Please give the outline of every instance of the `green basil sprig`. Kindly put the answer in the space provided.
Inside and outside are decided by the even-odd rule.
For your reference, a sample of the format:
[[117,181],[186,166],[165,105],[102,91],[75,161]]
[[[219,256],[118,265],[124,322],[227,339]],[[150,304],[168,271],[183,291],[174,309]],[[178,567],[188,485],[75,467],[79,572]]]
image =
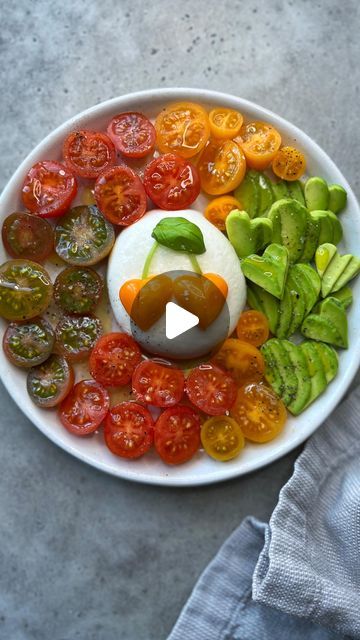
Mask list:
[[184,218],[180,217],[168,217],[162,219],[156,226],[152,233],[152,237],[160,244],[174,250],[194,254],[200,254],[205,253],[206,249],[202,232],[198,226]]

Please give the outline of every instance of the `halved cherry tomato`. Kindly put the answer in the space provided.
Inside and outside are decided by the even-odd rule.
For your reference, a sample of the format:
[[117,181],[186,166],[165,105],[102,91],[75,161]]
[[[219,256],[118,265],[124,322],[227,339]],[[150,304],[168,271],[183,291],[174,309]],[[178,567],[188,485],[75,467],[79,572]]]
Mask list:
[[94,346],[95,342],[99,339],[103,331],[102,325],[99,319],[94,316],[83,316],[79,317],[69,316],[64,316],[57,324],[55,330],[55,337],[56,339],[55,348],[57,352],[67,357],[70,362],[75,362],[80,361],[87,357]]
[[155,124],[157,145],[161,153],[174,152],[185,158],[191,158],[201,151],[205,145],[210,135],[210,128],[208,115],[204,108],[197,104],[189,102],[180,102],[171,104],[160,112],[156,119]]
[[286,409],[283,403],[270,388],[262,384],[252,383],[240,388],[234,405],[231,410],[231,415],[239,424],[244,435],[248,440],[259,443],[264,443],[269,441],[276,437],[282,430],[286,421],[287,415]]
[[84,436],[92,433],[97,430],[106,416],[109,409],[109,395],[106,389],[96,381],[92,380],[82,380],[75,385],[59,406],[58,415],[64,427],[73,434],[79,436]]
[[148,360],[139,363],[134,372],[132,379],[132,388],[137,400],[149,404],[159,407],[169,407],[178,403],[183,396],[185,379],[182,370],[154,361]]
[[203,277],[206,278],[212,282],[217,288],[221,293],[224,298],[224,300],[226,300],[228,293],[228,287],[227,283],[224,278],[218,274],[212,273],[203,273]]
[[[221,278],[222,283],[219,287],[220,277],[215,274],[208,274],[200,275],[195,273],[191,274],[185,274],[177,277],[173,284],[173,293],[178,304],[185,309],[199,318],[199,326],[203,329],[207,329],[216,319],[220,314],[226,301],[226,297],[223,293],[225,288],[227,288],[227,283]],[[216,283],[214,277],[218,280]]]
[[16,212],[9,215],[4,221],[2,228],[2,238],[6,251],[14,258],[21,258],[33,260],[40,262],[44,261],[53,251],[54,234],[52,225],[46,220],[30,214],[22,212]]
[[191,407],[179,405],[168,409],[163,412],[155,423],[154,442],[156,450],[164,462],[168,464],[181,464],[191,459],[198,450],[200,445],[200,417]]
[[190,206],[196,199],[200,192],[200,182],[197,170],[191,163],[172,153],[168,153],[152,160],[146,168],[144,176],[144,183],[147,194],[152,201],[159,207],[166,210],[173,210],[184,209]]
[[211,132],[214,137],[224,139],[230,139],[235,137],[240,131],[243,121],[243,117],[241,113],[232,109],[218,107],[209,112],[209,120]]
[[253,310],[247,310],[240,315],[236,330],[239,340],[247,342],[257,347],[261,346],[269,338],[269,324],[265,315],[259,311]]
[[27,320],[41,314],[49,305],[52,295],[53,288],[49,274],[41,265],[29,260],[18,259],[6,262],[0,266],[0,315],[8,320],[18,321]]
[[125,157],[136,158],[141,158],[147,155],[154,149],[156,134],[154,126],[146,116],[141,113],[135,112],[126,112],[113,117],[107,128],[107,132],[116,147]]
[[50,355],[52,351],[54,343],[54,332],[49,322],[42,318],[37,318],[30,321],[19,323],[10,323],[5,331],[3,339],[3,345],[4,353],[13,365],[26,368],[36,366],[45,361]]
[[109,167],[115,164],[116,156],[114,144],[108,135],[100,132],[85,130],[71,132],[66,138],[63,145],[63,154],[66,164],[74,174],[83,178],[93,179],[98,177],[100,173]]
[[148,281],[155,276],[150,276],[143,279],[137,278],[126,281],[121,287],[119,291],[119,298],[125,309],[130,316],[132,307],[135,300],[141,289]]
[[210,415],[221,415],[229,411],[235,401],[237,389],[235,380],[228,372],[214,364],[209,363],[200,365],[191,371],[186,381],[186,392],[192,404],[204,412]]
[[123,386],[129,383],[135,368],[141,359],[141,352],[136,342],[128,334],[114,332],[101,337],[95,345],[91,353],[89,361],[89,369],[92,376],[99,382],[105,386]]
[[72,367],[65,357],[53,353],[44,363],[30,369],[27,378],[27,390],[30,397],[35,404],[41,408],[51,408],[57,405],[65,398],[72,388],[74,381],[74,372]]
[[83,267],[68,267],[59,273],[56,278],[54,285],[54,300],[64,311],[70,314],[82,315],[91,312],[98,303],[101,297],[103,288],[103,282],[101,277],[94,269]]
[[104,430],[105,443],[112,453],[121,457],[132,459],[140,457],[150,449],[153,443],[154,433],[152,416],[148,410],[141,405],[134,402],[124,402],[112,407],[109,412],[105,421]]
[[228,416],[215,416],[205,421],[201,428],[201,442],[207,454],[216,460],[223,461],[227,461],[236,457],[243,448],[245,443],[244,436],[238,423],[232,418]]
[[[139,289],[132,302],[130,311],[131,319],[138,327],[144,331],[148,331],[163,315],[166,309],[166,305],[171,299],[173,292],[173,283],[170,277],[165,274],[161,274],[148,278],[140,284]],[[128,291],[128,298],[127,303],[130,303],[131,299],[132,293]],[[133,287],[134,292],[134,281],[130,281]]]
[[264,122],[255,121],[243,125],[236,140],[241,146],[246,158],[247,165],[251,168],[259,170],[265,169],[271,162],[274,158],[281,144],[281,137],[278,131],[269,124]]
[[275,174],[282,179],[289,181],[298,180],[304,173],[306,169],[306,160],[304,154],[296,148],[289,146],[283,146],[276,154],[272,163],[272,169]]
[[100,210],[108,221],[114,224],[122,226],[128,226],[140,219],[146,212],[147,201],[144,187],[140,179],[133,170],[123,164],[109,169],[103,172],[96,180],[94,191],[95,200]]
[[251,344],[237,339],[229,338],[223,344],[219,350],[212,359],[217,365],[222,366],[225,370],[230,372],[238,385],[242,385],[251,382],[257,382],[261,380],[263,376],[265,368],[264,358],[259,350]]
[[55,229],[55,250],[61,259],[70,264],[85,266],[96,264],[109,254],[115,241],[115,235],[113,226],[106,220],[95,205],[82,205],[73,208],[61,218]]
[[63,214],[70,206],[77,192],[77,185],[75,177],[71,171],[64,165],[54,161],[43,161],[35,164],[29,171],[25,178],[22,189],[22,199],[25,206],[33,213],[43,217],[54,217]]
[[225,194],[233,190],[240,184],[244,177],[246,169],[246,163],[244,154],[239,146],[235,141],[229,140],[210,140],[203,151],[199,159],[198,168],[202,187],[206,193],[213,195],[218,195]]
[[236,199],[232,196],[226,195],[214,199],[210,201],[205,210],[205,215],[206,219],[216,226],[219,230],[224,231],[226,227],[225,223],[227,215],[234,209],[242,209],[242,204]]

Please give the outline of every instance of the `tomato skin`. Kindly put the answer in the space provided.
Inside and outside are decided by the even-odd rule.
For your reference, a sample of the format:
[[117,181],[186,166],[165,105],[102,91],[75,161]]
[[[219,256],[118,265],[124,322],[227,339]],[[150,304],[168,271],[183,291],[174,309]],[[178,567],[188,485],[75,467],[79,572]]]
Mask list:
[[246,169],[246,163],[244,153],[236,142],[232,140],[217,140],[213,139],[208,142],[201,155],[199,160],[198,167],[202,189],[207,193],[211,195],[219,195],[226,194],[237,188],[244,178]]
[[236,140],[241,147],[245,155],[248,167],[259,170],[262,170],[268,167],[275,156],[281,144],[281,137],[278,131],[268,123],[257,121],[253,121],[242,126],[240,130],[239,135]]
[[164,408],[173,406],[181,401],[184,391],[184,387],[185,381],[183,373],[180,369],[162,364],[155,361],[148,360],[139,363],[134,371],[132,379],[132,388],[137,400],[155,406]]
[[157,146],[160,152],[164,153],[173,152],[184,158],[191,158],[200,152],[206,144],[210,134],[210,128],[208,115],[204,108],[196,103],[186,102],[177,102],[169,105],[159,113],[155,121]]
[[243,448],[245,443],[244,437],[240,427],[234,419],[226,415],[224,416],[215,416],[205,421],[201,428],[201,442],[207,454],[216,460],[225,462],[234,458],[238,455]]
[[109,254],[115,241],[115,235],[113,226],[107,221],[95,205],[81,205],[72,208],[60,219],[55,228],[55,239],[54,244],[56,252],[63,261],[73,265],[88,266],[96,264]]
[[211,133],[215,138],[226,139],[234,138],[240,131],[243,121],[243,117],[241,113],[232,109],[219,107],[210,111],[209,118]]
[[125,112],[113,117],[107,128],[107,132],[115,146],[119,150],[123,156],[133,158],[141,158],[152,152],[155,146],[156,132],[154,126],[146,116],[138,112]]
[[239,424],[246,439],[258,443],[265,443],[270,441],[276,437],[282,430],[285,424],[287,417],[286,409],[283,403],[267,385],[256,383],[252,383],[240,388],[234,405],[231,410],[231,415]]
[[22,199],[26,208],[33,213],[42,217],[54,217],[62,215],[70,206],[77,192],[77,184],[76,179],[72,172],[64,165],[58,162],[52,161],[43,161],[35,164],[28,172],[25,178],[22,188]]
[[196,199],[200,192],[200,180],[196,167],[176,154],[168,153],[152,160],[146,168],[144,176],[144,184],[146,192],[149,197],[159,208],[167,210],[176,210],[188,208]]
[[226,227],[225,223],[227,215],[234,209],[243,209],[242,204],[236,199],[232,196],[227,195],[221,196],[210,201],[205,210],[205,218],[215,226],[221,231],[225,231]]
[[59,273],[55,279],[54,288],[54,300],[66,313],[78,315],[82,315],[91,312],[98,303],[101,297],[103,289],[103,282],[101,277],[94,269],[83,267],[68,267]]
[[171,465],[181,464],[191,459],[199,449],[200,443],[200,415],[190,407],[179,405],[167,409],[160,415],[155,424],[154,439],[154,443],[156,451],[164,462]]
[[205,413],[211,415],[221,415],[230,410],[235,401],[237,390],[236,383],[231,375],[223,369],[216,365],[209,363],[197,367],[192,370],[187,378],[185,387],[187,395],[192,404]]
[[132,337],[124,333],[113,332],[100,337],[92,350],[89,361],[89,369],[92,377],[100,383],[107,387],[124,386],[130,382],[135,368],[139,363],[141,359],[141,352],[139,347]]
[[111,408],[107,415],[104,426],[104,435],[106,444],[112,453],[121,457],[132,459],[136,459],[143,455],[151,448],[154,438],[154,425],[152,417],[150,413],[146,408],[139,404],[134,402],[123,402]]
[[59,404],[67,395],[70,391],[74,383],[74,372],[70,363],[62,356],[53,353],[46,361],[39,365],[30,369],[27,378],[27,390],[30,397],[35,404],[41,408],[51,408]]
[[247,310],[242,313],[237,324],[236,331],[238,338],[243,341],[248,342],[254,346],[257,347],[261,346],[269,337],[269,324],[265,315],[257,310]]
[[94,191],[94,196],[98,207],[106,219],[113,224],[121,226],[128,226],[142,218],[146,211],[147,202],[145,189],[140,179],[134,171],[125,165],[113,167],[103,172],[96,180]]
[[56,339],[55,348],[56,352],[67,357],[70,362],[78,362],[83,360],[88,356],[94,345],[101,335],[103,331],[102,325],[99,319],[94,316],[65,316],[60,319],[55,329],[55,335]]
[[296,148],[289,146],[284,146],[279,149],[272,162],[272,169],[276,176],[287,181],[293,181],[297,180],[305,173],[306,167],[306,160],[304,154]]
[[10,323],[6,329],[3,338],[3,347],[5,355],[11,363],[22,368],[27,368],[39,365],[49,357],[53,348],[55,336],[52,328],[49,322],[42,318],[36,318],[30,321],[18,323]]
[[93,179],[97,178],[100,173],[109,167],[115,164],[116,157],[115,148],[110,138],[105,134],[100,132],[85,130],[71,132],[66,138],[63,145],[63,154],[66,165],[74,174],[82,178]]
[[25,212],[14,212],[5,218],[2,228],[2,239],[6,250],[12,258],[34,260],[38,262],[42,262],[53,252],[53,242],[54,234],[52,226],[46,220]]
[[50,302],[53,289],[50,277],[47,271],[39,264],[29,260],[19,259],[14,260],[9,260],[0,266],[0,315],[6,319],[12,321],[21,321],[33,318],[41,314],[48,306]]
[[261,353],[256,347],[249,343],[235,338],[228,338],[223,344],[218,352],[213,356],[212,361],[222,367],[232,375],[238,385],[243,385],[252,382],[258,382],[263,378],[265,367],[264,359]]
[[96,431],[103,421],[108,413],[110,401],[108,392],[104,387],[94,380],[82,380],[73,386],[70,392],[61,403],[58,410],[58,414],[61,422],[66,429],[71,433],[78,436],[86,436]]

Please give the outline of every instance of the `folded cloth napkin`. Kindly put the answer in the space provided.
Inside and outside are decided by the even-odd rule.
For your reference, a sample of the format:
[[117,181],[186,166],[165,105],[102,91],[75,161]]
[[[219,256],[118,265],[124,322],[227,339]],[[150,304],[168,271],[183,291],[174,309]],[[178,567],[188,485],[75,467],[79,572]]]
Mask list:
[[201,576],[188,602],[185,606],[168,640],[313,640],[340,640],[360,638],[360,387],[358,387],[311,438],[295,464],[293,476],[280,492],[279,501],[267,526],[251,518],[246,519],[224,544],[215,558]]

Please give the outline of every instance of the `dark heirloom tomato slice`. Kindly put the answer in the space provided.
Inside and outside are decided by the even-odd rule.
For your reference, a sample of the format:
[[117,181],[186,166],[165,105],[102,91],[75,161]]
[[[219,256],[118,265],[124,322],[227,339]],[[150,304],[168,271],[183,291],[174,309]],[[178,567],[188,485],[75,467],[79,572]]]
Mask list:
[[113,117],[108,126],[107,132],[117,149],[126,157],[139,158],[143,157],[150,153],[154,148],[156,135],[155,128],[147,117],[140,113],[136,112],[126,112]]
[[61,218],[55,229],[55,251],[65,262],[76,265],[86,266],[96,264],[109,254],[115,241],[115,235],[113,227],[104,217],[95,205],[81,205],[73,208]]
[[116,154],[114,146],[110,138],[106,134],[98,132],[85,130],[71,132],[64,141],[63,150],[63,154],[66,164],[73,173],[83,178],[93,179],[97,178],[102,171],[115,164]]
[[97,382],[93,380],[82,380],[74,386],[70,392],[62,402],[58,410],[60,419],[64,427],[70,432],[78,436],[84,436],[93,433],[101,424],[106,416],[109,409],[109,396],[107,390]]
[[22,189],[22,198],[25,205],[32,213],[45,217],[54,217],[63,214],[70,206],[77,192],[77,185],[75,177],[71,171],[63,164],[53,161],[42,161],[34,165],[29,171],[24,181]]
[[80,361],[87,357],[92,349],[95,343],[101,335],[103,331],[102,325],[99,319],[93,316],[82,316],[78,317],[70,316],[64,316],[58,323],[55,329],[55,348],[56,352],[66,356],[70,362]]
[[74,382],[74,374],[72,366],[64,356],[53,354],[45,362],[29,370],[27,378],[27,390],[30,397],[35,404],[41,408],[50,408],[55,406],[61,402],[71,390]]
[[101,298],[103,287],[103,282],[101,277],[94,269],[83,267],[68,267],[59,273],[54,284],[54,298],[57,304],[66,312],[70,314],[77,314],[81,315],[91,312],[96,306]]
[[221,415],[229,411],[235,402],[237,390],[236,384],[231,375],[216,365],[208,364],[203,364],[192,370],[186,381],[186,392],[191,402],[199,409],[210,415]]
[[45,319],[37,318],[31,321],[19,323],[13,323],[9,324],[4,334],[3,341],[3,346],[4,352],[8,359],[15,365],[21,367],[32,367],[40,364],[48,358],[52,351],[54,343],[54,333],[50,324]]
[[28,260],[19,259],[9,261],[0,266],[0,315],[8,320],[18,321],[27,320],[41,314],[48,306],[50,302],[53,289],[49,274],[41,265]]
[[162,413],[155,424],[154,439],[155,448],[163,461],[169,464],[181,464],[191,459],[199,448],[200,444],[200,416],[190,407],[178,405],[178,406],[167,409]]
[[54,235],[52,226],[46,220],[24,212],[16,212],[9,215],[4,221],[2,228],[2,239],[7,252],[14,258],[21,258],[33,260],[40,262],[44,261],[53,252],[53,241]]
[[132,380],[132,388],[137,400],[159,407],[169,407],[175,405],[181,400],[184,390],[184,376],[182,371],[176,368],[159,363],[155,361],[148,360],[139,363],[134,372]]
[[107,416],[104,427],[104,435],[106,444],[113,454],[126,458],[137,458],[141,456],[149,450],[153,443],[153,420],[149,411],[143,406],[133,402],[124,402],[111,408]]
[[176,154],[168,153],[152,160],[146,168],[144,176],[144,183],[146,192],[152,201],[159,207],[166,210],[173,210],[184,209],[191,205],[196,199],[200,192],[200,180],[196,167]]
[[101,174],[96,181],[94,191],[95,200],[99,208],[103,214],[111,223],[123,226],[127,226],[135,222],[145,214],[147,202],[145,190],[143,185],[140,179],[133,170],[123,165],[110,168]]
[[130,382],[134,370],[141,359],[141,352],[136,342],[128,334],[115,332],[101,337],[95,345],[90,356],[89,365],[89,369],[91,374],[97,381],[106,386],[124,386]]

